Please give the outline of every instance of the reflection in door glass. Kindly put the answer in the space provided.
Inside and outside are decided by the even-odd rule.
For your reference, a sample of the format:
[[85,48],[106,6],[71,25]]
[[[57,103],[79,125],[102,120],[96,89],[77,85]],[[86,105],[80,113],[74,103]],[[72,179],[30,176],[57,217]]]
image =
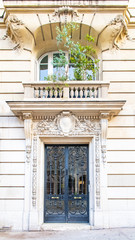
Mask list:
[[47,149],[47,194],[53,194],[55,195],[60,194],[64,194],[65,176],[65,161],[64,150],[65,148],[61,146],[62,147],[48,146]]
[[86,146],[70,146],[69,149],[69,179],[68,183],[69,189],[69,194],[87,194],[87,150]]

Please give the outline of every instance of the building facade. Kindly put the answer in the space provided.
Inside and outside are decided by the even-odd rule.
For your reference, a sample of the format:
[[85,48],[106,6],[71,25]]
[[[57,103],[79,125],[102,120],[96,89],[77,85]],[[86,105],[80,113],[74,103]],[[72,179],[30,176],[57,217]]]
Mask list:
[[[128,0],[80,1],[75,0],[71,1],[46,1],[10,1],[4,0],[1,4],[0,15],[0,229],[23,230],[37,230],[46,229],[46,223],[86,223],[93,227],[107,228],[114,227],[135,227],[135,105],[134,101],[135,91],[135,19],[134,8]],[[56,38],[56,27],[60,27],[69,22],[75,22],[79,26],[76,32],[71,34],[72,39],[86,45],[85,35],[90,34],[96,41],[92,44],[96,50],[91,59],[99,59],[98,73],[91,81],[79,81],[55,82],[45,80],[45,77],[54,72],[52,64],[53,57],[59,53]],[[73,66],[68,66],[72,77]],[[68,52],[64,50],[68,57]]]

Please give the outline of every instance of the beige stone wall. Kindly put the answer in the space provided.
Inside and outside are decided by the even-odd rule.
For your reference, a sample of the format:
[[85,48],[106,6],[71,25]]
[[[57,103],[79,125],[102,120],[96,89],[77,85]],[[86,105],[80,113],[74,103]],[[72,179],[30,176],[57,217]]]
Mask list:
[[[110,212],[111,219],[113,219],[113,212],[117,212],[118,219],[120,220],[120,215],[122,211],[123,216],[127,217],[128,221],[132,226],[132,221],[129,220],[129,218],[133,219],[133,214],[135,202],[135,106],[134,102],[135,96],[135,44],[130,41],[127,41],[120,50],[113,52],[103,52],[103,80],[110,80],[109,97],[111,99],[124,99],[127,101],[122,111],[109,122],[108,133],[107,150],[107,167],[108,189],[107,193],[108,201],[108,209]],[[130,29],[129,34],[133,34],[135,29]],[[124,226],[126,223],[122,219]]]
[[[122,99],[127,101],[123,109],[119,114],[109,121],[107,143],[107,206],[103,207],[106,209],[101,218],[99,218],[99,222],[103,221],[103,227],[129,226],[133,226],[135,221],[135,137],[135,65],[135,42],[127,41],[122,46],[120,50],[113,51],[111,50],[102,52],[102,67],[101,80],[106,81],[110,81],[110,85],[108,98],[115,100]],[[24,91],[22,81],[29,82],[34,80],[32,77],[31,69],[34,69],[33,61],[31,61],[31,53],[25,50],[18,52],[13,50],[14,45],[8,40],[1,40],[0,41],[0,227],[13,227],[13,229],[22,229],[22,224],[24,204],[25,174],[25,141],[23,121],[19,120],[10,110],[4,101],[21,101],[24,97]],[[0,34],[2,37],[5,33],[5,29],[1,27]],[[129,34],[134,35],[134,29],[130,29]]]
[[[8,106],[5,101],[19,100],[23,100],[24,90],[22,85],[22,81],[30,81],[30,53],[25,51],[19,52],[13,50],[14,45],[8,40],[0,40],[0,228],[5,227],[10,227],[16,229],[22,229],[22,221],[24,205],[25,171],[25,145],[24,126],[23,121],[19,120],[10,110]],[[5,33],[5,29],[1,29],[0,34],[1,38]]]

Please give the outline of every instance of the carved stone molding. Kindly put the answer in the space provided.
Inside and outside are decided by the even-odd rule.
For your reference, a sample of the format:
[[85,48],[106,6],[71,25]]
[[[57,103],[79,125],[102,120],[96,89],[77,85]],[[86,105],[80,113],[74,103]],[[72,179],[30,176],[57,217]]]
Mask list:
[[[101,150],[102,152],[102,158],[103,162],[106,162],[106,145],[107,127],[108,121],[113,115],[117,115],[119,113],[126,101],[124,100],[109,100],[99,99],[97,103],[97,101],[78,102],[70,101],[63,102],[59,101],[50,102],[42,101],[15,101],[6,101],[12,111],[16,116],[21,118],[25,118],[26,125],[25,129],[31,129],[32,120],[31,119],[33,116],[33,132],[37,138],[60,137],[82,137],[91,138],[95,139],[95,163],[96,187],[95,185],[96,193],[96,207],[100,209],[100,166]],[[36,152],[35,152],[33,158],[33,172],[32,179],[33,177],[32,188],[33,193],[32,196],[32,201],[33,207],[36,206],[37,186],[37,172],[36,157]],[[26,131],[26,135],[28,135],[27,145],[31,146],[31,140],[31,134]],[[76,114],[75,116],[72,112],[73,108]],[[27,155],[28,163],[30,159],[28,154]],[[67,122],[69,125],[67,128]],[[37,154],[37,160],[38,158],[38,152]],[[36,151],[38,151],[38,146]],[[31,109],[31,111],[28,110]]]
[[96,189],[96,207],[100,209],[100,147],[101,141],[100,143],[101,129],[100,121],[97,117],[92,117],[92,119],[91,120],[91,116],[76,116],[70,112],[66,111],[64,111],[59,114],[55,116],[51,117],[52,116],[45,117],[45,120],[37,121],[34,122],[34,128],[33,149],[33,163],[32,192],[32,203],[33,207],[36,207],[36,202],[37,174],[37,136],[42,137],[47,136],[51,137],[58,136],[64,136],[68,137],[75,136],[95,137],[95,167]]
[[80,15],[78,14],[77,10],[74,9],[68,6],[65,6],[61,7],[56,10],[55,11],[53,15],[52,16],[52,20],[55,21],[60,21],[61,23],[65,23],[73,21],[75,22],[75,21],[80,19]]
[[123,15],[118,15],[108,23],[101,31],[98,35],[97,40],[96,46],[97,44],[97,47],[99,42],[100,36],[106,31],[104,30],[109,29],[111,34],[111,36],[109,33],[110,39],[110,49],[118,49],[121,47],[119,46],[122,41],[126,38],[127,39],[129,39],[128,30],[126,22]]
[[30,162],[31,154],[31,144],[32,128],[32,114],[30,113],[23,113],[24,124],[24,128],[26,141],[26,162],[28,163]]
[[85,136],[91,136],[95,134],[100,128],[99,123],[97,120],[92,120],[85,118],[80,118],[71,113],[67,111],[66,111],[59,114],[52,118],[50,117],[46,118],[46,120],[43,120],[35,124],[34,128],[36,128],[39,135],[47,135],[52,136],[56,135],[65,136]]
[[103,163],[106,163],[106,153],[107,149],[106,151],[107,137],[108,121],[110,118],[110,114],[108,113],[101,113],[100,118],[101,118],[100,123],[101,121],[101,147],[102,159]]
[[16,49],[18,48],[18,49],[23,47],[23,44],[22,35],[20,31],[21,28],[25,26],[24,25],[23,22],[18,19],[15,15],[9,15],[6,21],[6,25],[7,29],[5,38],[9,37],[12,41],[13,43],[17,44]]
[[127,26],[124,18],[122,15],[117,15],[110,23],[109,25],[113,25],[114,27],[114,29],[112,33],[112,47],[115,48],[119,48],[118,43],[124,39],[125,36],[128,39],[129,38]]
[[95,167],[96,183],[96,204],[97,208],[100,208],[100,194],[101,196],[100,191],[100,136],[98,132],[95,137]]
[[35,207],[36,207],[37,195],[37,134],[36,136],[34,132],[33,143],[33,163],[32,168],[33,166],[32,173],[32,206]]

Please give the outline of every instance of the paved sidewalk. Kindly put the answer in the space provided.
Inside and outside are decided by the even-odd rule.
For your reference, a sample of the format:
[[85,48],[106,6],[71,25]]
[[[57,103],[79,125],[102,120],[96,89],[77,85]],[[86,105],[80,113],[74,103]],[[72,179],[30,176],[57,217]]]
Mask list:
[[24,240],[22,239],[29,240],[33,239],[36,240],[135,240],[135,228],[119,228],[115,229],[110,229],[90,230],[72,230],[56,231],[52,231],[32,232],[0,232],[0,240]]

